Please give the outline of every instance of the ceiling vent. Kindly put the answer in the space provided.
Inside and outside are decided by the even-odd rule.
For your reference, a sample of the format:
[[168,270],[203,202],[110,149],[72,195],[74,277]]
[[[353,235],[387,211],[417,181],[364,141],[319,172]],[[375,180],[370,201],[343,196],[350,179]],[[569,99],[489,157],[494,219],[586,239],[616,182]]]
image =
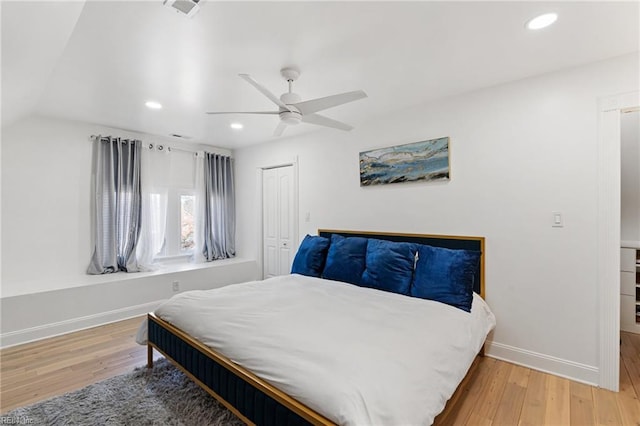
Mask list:
[[198,12],[199,8],[199,4],[201,0],[164,0],[163,5],[181,14],[185,15],[190,18],[194,16]]

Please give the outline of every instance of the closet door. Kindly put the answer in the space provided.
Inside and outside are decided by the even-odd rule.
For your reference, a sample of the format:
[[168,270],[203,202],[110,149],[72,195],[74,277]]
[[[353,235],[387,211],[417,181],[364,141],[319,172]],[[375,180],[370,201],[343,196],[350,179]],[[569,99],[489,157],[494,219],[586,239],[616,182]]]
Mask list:
[[294,179],[293,166],[284,166],[263,170],[262,180],[263,192],[263,277],[267,278],[279,275],[289,274],[295,252],[294,231]]

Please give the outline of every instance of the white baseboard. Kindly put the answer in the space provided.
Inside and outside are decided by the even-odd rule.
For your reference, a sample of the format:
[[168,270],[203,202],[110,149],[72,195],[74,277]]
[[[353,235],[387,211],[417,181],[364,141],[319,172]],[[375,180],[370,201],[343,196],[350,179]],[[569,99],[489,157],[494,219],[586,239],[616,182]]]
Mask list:
[[5,348],[56,336],[114,322],[119,321],[138,316],[151,312],[164,300],[151,302],[142,304],[100,313],[92,315],[74,318],[58,322],[0,334],[0,348]]
[[503,344],[492,342],[487,345],[486,355],[490,357],[520,365],[536,370],[555,375],[579,382],[595,386],[598,386],[599,378],[599,370],[596,366],[591,366],[547,355],[538,353],[515,347]]

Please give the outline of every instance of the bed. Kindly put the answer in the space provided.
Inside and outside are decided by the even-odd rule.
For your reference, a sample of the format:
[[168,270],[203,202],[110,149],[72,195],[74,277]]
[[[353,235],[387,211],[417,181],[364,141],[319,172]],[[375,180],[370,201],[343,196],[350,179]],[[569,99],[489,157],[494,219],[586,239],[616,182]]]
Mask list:
[[[327,277],[306,276],[298,274],[229,286],[214,290],[181,293],[149,315],[146,324],[149,368],[153,366],[153,349],[160,352],[193,380],[248,424],[270,425],[337,424],[430,424],[449,399],[455,399],[457,386],[472,373],[475,357],[481,353],[486,336],[495,325],[495,319],[484,301],[484,238],[320,230],[318,235],[331,241],[322,267]],[[375,263],[375,247],[410,248],[425,257],[434,247],[451,253],[477,252],[477,267],[468,273],[475,293],[467,311],[451,305],[401,293],[406,290],[372,288],[366,280],[356,284],[330,276],[332,258],[340,254],[339,243],[367,240],[366,260]],[[376,273],[397,284],[403,280],[393,263],[390,276],[367,266],[365,271],[374,277]],[[416,279],[422,261],[417,254],[411,261],[411,279]],[[394,255],[379,249],[378,254],[387,266]]]

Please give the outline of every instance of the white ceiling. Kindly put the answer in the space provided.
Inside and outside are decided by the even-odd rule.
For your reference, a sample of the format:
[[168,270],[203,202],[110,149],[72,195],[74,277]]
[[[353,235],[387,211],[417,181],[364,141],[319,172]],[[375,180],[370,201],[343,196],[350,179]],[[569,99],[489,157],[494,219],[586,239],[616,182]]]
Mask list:
[[[640,2],[582,2],[225,2],[210,0],[201,2],[201,10],[191,20],[164,7],[161,1],[84,1],[66,2],[2,2],[2,125],[29,114],[47,115],[166,136],[174,133],[189,136],[191,140],[233,149],[270,140],[279,119],[275,116],[205,116],[204,111],[275,110],[270,101],[236,75],[245,72],[279,96],[288,88],[278,72],[284,66],[297,65],[302,72],[293,89],[305,100],[358,89],[366,90],[368,98],[321,112],[327,116],[356,126],[387,113],[448,96],[640,50]],[[525,21],[548,10],[560,14],[554,26],[534,33],[524,28]],[[286,129],[285,137],[320,131],[330,136],[336,130],[303,124]],[[146,109],[144,102],[151,99],[161,102],[165,107],[157,111]],[[228,127],[233,120],[245,124],[241,132]]]

